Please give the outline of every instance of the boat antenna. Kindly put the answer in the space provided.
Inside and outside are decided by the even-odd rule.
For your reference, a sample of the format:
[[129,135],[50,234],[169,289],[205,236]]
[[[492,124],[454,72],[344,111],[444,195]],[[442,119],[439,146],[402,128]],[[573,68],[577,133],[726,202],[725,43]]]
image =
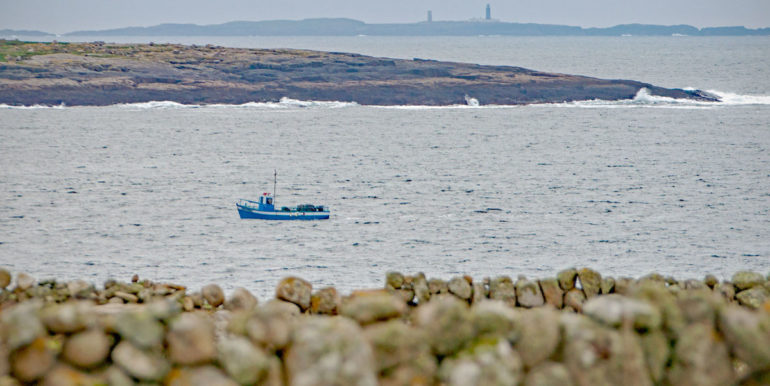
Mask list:
[[274,169],[274,186],[273,199],[275,203],[276,192],[277,178],[277,171],[278,170]]

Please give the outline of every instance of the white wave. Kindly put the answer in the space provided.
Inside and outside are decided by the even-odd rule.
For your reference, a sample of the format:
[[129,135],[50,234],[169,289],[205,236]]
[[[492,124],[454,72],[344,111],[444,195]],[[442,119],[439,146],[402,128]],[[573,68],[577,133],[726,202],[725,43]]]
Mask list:
[[476,107],[480,106],[478,99],[471,97],[466,94],[464,98],[468,106]]
[[143,109],[171,109],[194,108],[198,108],[202,105],[187,105],[172,101],[151,101],[147,102],[133,103],[118,104],[114,106],[122,108]]
[[63,109],[66,107],[64,104],[58,105],[39,105],[39,104],[28,106],[19,106],[3,104],[0,104],[0,109],[20,109],[24,110],[43,109]]
[[245,108],[269,109],[284,108],[339,108],[359,105],[354,102],[326,101],[302,101],[284,97],[278,102],[249,102],[241,104],[183,104],[171,101],[154,101],[138,103],[121,104],[115,105],[122,108],[147,109],[184,109],[207,108],[236,108],[240,109]]
[[[632,99],[610,101],[597,99],[591,100],[537,105],[540,106],[553,106],[587,108],[650,108],[695,109],[707,109],[728,106],[753,105],[765,105],[770,104],[770,96],[752,95],[743,95],[732,93],[713,90],[708,90],[707,92],[716,96],[721,100],[718,102],[712,102],[652,95],[647,88],[641,88]],[[684,90],[696,90],[693,88],[684,88]]]

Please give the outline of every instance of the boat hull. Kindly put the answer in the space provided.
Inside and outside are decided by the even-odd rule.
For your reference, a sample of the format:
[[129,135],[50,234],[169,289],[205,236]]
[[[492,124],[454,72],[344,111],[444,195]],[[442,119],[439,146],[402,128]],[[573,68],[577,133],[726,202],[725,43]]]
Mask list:
[[237,205],[238,212],[241,219],[251,219],[274,220],[320,220],[329,219],[330,215],[330,211],[316,212],[280,211],[262,211],[247,207]]

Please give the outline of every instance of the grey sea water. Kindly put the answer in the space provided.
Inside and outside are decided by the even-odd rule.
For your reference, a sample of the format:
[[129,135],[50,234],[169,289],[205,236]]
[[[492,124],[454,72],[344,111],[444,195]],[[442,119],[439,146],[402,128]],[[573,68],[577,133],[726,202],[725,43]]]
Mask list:
[[[542,70],[640,80],[671,87],[694,87],[715,91],[725,98],[724,104],[699,104],[641,95],[628,102],[590,102],[516,107],[367,107],[348,103],[284,102],[235,106],[185,106],[164,102],[104,107],[0,108],[0,265],[38,278],[85,279],[100,285],[107,278],[126,280],[136,272],[141,278],[185,284],[194,289],[214,281],[229,290],[241,285],[265,299],[283,276],[296,275],[311,281],[315,287],[333,285],[344,292],[357,288],[380,287],[386,271],[423,272],[429,277],[517,275],[544,277],[571,266],[590,266],[608,275],[637,277],[653,271],[682,278],[700,278],[709,272],[725,279],[738,270],[770,271],[770,72],[770,38],[471,38],[369,38],[314,38],[208,40],[213,44],[262,47],[277,46],[352,51],[381,56],[420,57],[525,66]],[[272,190],[273,169],[278,171],[277,204],[323,203],[332,209],[332,219],[318,222],[273,222],[238,219],[234,202]]]

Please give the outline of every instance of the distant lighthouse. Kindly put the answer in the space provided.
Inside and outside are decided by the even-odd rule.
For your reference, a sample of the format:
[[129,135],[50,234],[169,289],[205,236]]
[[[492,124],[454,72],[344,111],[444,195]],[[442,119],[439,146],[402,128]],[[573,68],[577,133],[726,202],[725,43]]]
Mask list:
[[491,9],[490,4],[487,4],[486,7],[486,15],[485,19],[487,20],[491,20]]

